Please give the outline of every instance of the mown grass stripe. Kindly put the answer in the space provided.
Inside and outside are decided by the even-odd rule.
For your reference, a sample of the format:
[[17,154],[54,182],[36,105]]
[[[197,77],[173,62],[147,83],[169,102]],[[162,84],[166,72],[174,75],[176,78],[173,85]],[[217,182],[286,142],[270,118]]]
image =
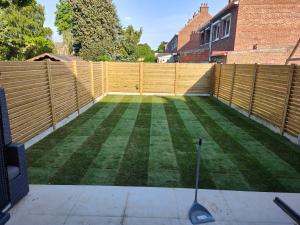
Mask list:
[[[201,123],[191,111],[185,102],[183,97],[172,98],[173,103],[177,110],[179,115],[183,122],[187,130],[187,133],[189,133],[193,139],[194,145],[196,145],[200,136],[203,141],[203,146],[201,166],[201,172],[202,182],[200,183],[202,188],[234,189],[237,190],[248,190],[250,189],[249,185],[243,176],[239,169],[223,151],[223,150],[213,139],[207,132]],[[196,154],[194,154],[194,162],[196,159]]]
[[[289,182],[286,182],[286,179],[300,179],[300,175],[293,167],[283,160],[270,150],[242,129],[230,121],[221,113],[216,110],[209,104],[202,99],[204,98],[192,98],[192,100],[208,114],[218,125],[223,127],[226,132],[248,151],[248,153],[252,155],[264,167],[266,171],[268,171],[284,186],[288,189],[290,187]],[[282,183],[280,179],[284,179]]]
[[98,103],[82,114],[77,117],[77,118],[66,125],[57,130],[48,136],[31,147],[26,151],[29,166],[36,166],[35,163],[39,160],[54,148],[55,148],[61,144],[64,144],[66,138],[71,137],[77,129],[79,127],[91,119],[95,114],[102,113],[101,109],[106,107],[111,108],[110,104],[106,104],[109,102],[113,102],[118,103],[122,98],[122,96],[106,96],[102,101]]
[[252,188],[256,191],[286,191],[286,188],[269,172],[265,170],[265,169],[256,158],[251,155],[243,146],[226,132],[225,128],[219,125],[198,105],[189,97],[186,97],[186,103],[194,114],[203,125],[215,142],[219,144],[234,164],[236,164],[243,175]]
[[95,130],[93,134],[88,137],[76,150],[66,162],[57,171],[49,180],[49,183],[54,184],[78,184],[82,178],[85,174],[91,163],[95,157],[101,149],[102,144],[105,142],[127,108],[129,103],[122,103],[126,101],[130,100],[131,96],[127,96],[122,99],[123,102],[117,105],[114,109],[104,120],[99,127]]
[[126,110],[123,114],[111,133],[104,143],[101,147],[101,151],[99,151],[99,154],[95,156],[81,182],[85,184],[100,184],[113,185],[118,172],[118,170],[124,154],[124,152],[128,143],[136,121],[140,106],[142,98],[139,96],[133,96]]
[[270,149],[266,147],[259,141],[247,132],[241,127],[236,125],[224,115],[224,113],[218,111],[215,107],[208,103],[205,99],[201,98],[191,98],[199,105],[201,105],[202,109],[206,111],[216,122],[223,125],[227,127],[226,131],[232,136],[234,134],[235,139],[239,141],[245,148],[249,148],[249,151],[253,151],[253,155],[259,160],[261,160],[262,164],[269,170],[275,174],[280,177],[292,176],[296,178],[300,178],[300,174],[289,164],[281,158]]
[[165,111],[163,106],[164,102],[162,98],[154,96],[152,99],[151,127],[150,132],[150,145],[149,152],[148,175],[148,186],[179,187],[181,186],[180,181],[180,175],[176,158],[169,129]]
[[[195,183],[195,176],[194,176],[196,165],[197,150],[196,146],[197,142],[194,141],[192,136],[189,133],[173,102],[170,98],[166,98],[167,103],[164,106],[167,117],[169,129],[171,134],[173,146],[175,151],[178,164],[180,172],[180,181],[184,187],[194,187]],[[211,188],[212,189],[216,188],[216,187],[209,173],[206,169],[203,163],[201,165],[201,187]]]
[[65,137],[61,140],[57,142],[56,146],[55,146],[47,151],[45,153],[39,160],[33,162],[28,166],[33,167],[52,167],[56,168],[61,166],[68,157],[70,155],[92,134],[103,121],[113,110],[116,107],[117,103],[113,104],[115,103],[106,105],[93,115],[90,115],[90,119],[81,124],[77,128],[73,128],[70,134],[65,135]]
[[146,186],[148,178],[148,169],[149,153],[150,137],[151,115],[151,110],[152,106],[151,102],[152,96],[143,97],[142,105],[141,105],[134,128],[127,146],[117,175],[114,184],[120,186]]
[[300,173],[300,147],[294,144],[260,124],[246,117],[240,113],[230,108],[224,104],[219,102],[212,97],[203,100],[208,103],[212,107],[224,116],[230,121],[242,129],[262,144],[292,166]]

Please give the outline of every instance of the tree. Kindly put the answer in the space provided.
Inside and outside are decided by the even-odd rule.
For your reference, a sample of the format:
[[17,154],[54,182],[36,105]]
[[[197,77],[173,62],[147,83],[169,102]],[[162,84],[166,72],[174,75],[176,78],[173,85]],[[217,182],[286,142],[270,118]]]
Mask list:
[[43,26],[45,18],[44,17],[44,8],[34,0],[28,5],[20,8],[18,5],[11,4],[6,8],[0,10],[0,59],[5,60],[21,60],[28,59],[33,54],[39,54],[43,53],[47,50],[49,52],[53,51],[54,47],[53,43],[50,40],[52,33],[51,29]]
[[137,48],[137,54],[138,58],[143,58],[154,55],[154,53],[151,48],[147,43],[143,44],[139,44]]
[[157,52],[160,53],[164,53],[165,49],[165,45],[168,43],[164,41],[162,42],[161,42],[158,48]]
[[10,6],[12,4],[13,4],[19,7],[23,7],[30,4],[30,2],[31,4],[33,0],[0,0],[0,9],[2,8],[6,8]]
[[82,0],[74,0],[70,1],[73,11],[72,32],[74,40],[74,45],[76,52],[83,58],[87,60],[92,60],[96,61],[102,58],[108,58],[113,59],[115,56],[116,50],[119,45],[120,41],[120,37],[121,29],[115,6],[114,5],[111,0],[88,0],[90,1]]
[[59,34],[63,36],[63,41],[66,46],[68,46],[69,52],[71,54],[73,50],[73,36],[71,32],[72,32],[73,14],[72,6],[69,0],[60,0],[58,4],[56,6],[56,10],[55,14],[56,14],[55,20],[55,24],[59,33]]
[[121,39],[121,43],[118,49],[118,60],[129,61],[136,61],[136,60],[138,57],[137,53],[138,49],[138,44],[140,41],[140,40],[142,33],[142,28],[138,29],[140,30],[135,30],[133,26],[131,25],[129,25],[129,26],[122,29]]

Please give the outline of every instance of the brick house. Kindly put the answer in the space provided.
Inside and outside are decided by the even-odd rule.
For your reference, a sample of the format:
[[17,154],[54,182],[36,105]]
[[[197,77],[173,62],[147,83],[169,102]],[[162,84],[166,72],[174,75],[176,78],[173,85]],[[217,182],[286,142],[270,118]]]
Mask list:
[[[198,21],[198,29],[195,30],[196,25],[194,21],[190,22],[191,26],[187,25],[178,35],[178,52],[180,55],[180,62],[209,62],[238,63],[284,64],[291,54],[294,48],[295,50],[293,55],[299,55],[300,49],[295,47],[300,37],[300,0],[270,0],[266,1],[260,0],[229,0],[228,4],[214,16],[210,17],[207,4],[202,4],[201,7],[205,7],[205,14],[208,16],[200,16],[204,19]],[[292,60],[288,63],[300,63],[300,58],[291,56]],[[188,34],[191,38],[186,42]],[[181,44],[184,39],[187,44]],[[202,10],[200,9],[200,15]]]
[[200,8],[198,11],[194,13],[193,18],[189,20],[185,26],[178,32],[178,53],[180,56],[180,62],[196,62],[200,61],[205,60],[205,56],[201,54],[197,54],[197,49],[199,48],[200,38],[200,34],[198,30],[200,25],[205,23],[210,19],[212,18],[208,11],[208,5],[206,4],[201,4]]
[[166,53],[177,53],[178,47],[178,35],[176,35],[178,34],[174,35],[170,42],[167,43],[165,50]]

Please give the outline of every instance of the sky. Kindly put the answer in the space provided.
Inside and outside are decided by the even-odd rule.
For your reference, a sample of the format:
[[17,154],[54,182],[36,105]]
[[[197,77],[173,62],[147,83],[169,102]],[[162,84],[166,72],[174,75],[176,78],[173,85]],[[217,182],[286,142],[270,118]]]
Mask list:
[[[208,3],[209,7],[209,11],[211,15],[215,14],[227,4],[229,0],[171,0],[112,0],[116,6],[121,24],[125,26],[132,24],[136,29],[143,28],[143,34],[141,39],[141,43],[148,43],[154,51],[157,48],[161,41],[170,41],[173,36],[184,26],[188,19],[192,17],[193,13],[197,11],[202,3]],[[45,7],[45,14],[46,18],[45,25],[49,27],[53,30],[53,41],[61,41],[61,38],[57,32],[54,24],[56,5],[59,0],[36,0]]]

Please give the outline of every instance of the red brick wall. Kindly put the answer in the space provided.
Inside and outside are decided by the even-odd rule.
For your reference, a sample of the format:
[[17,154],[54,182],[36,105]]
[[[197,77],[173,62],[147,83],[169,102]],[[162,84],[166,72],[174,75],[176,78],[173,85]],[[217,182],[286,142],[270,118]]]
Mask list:
[[300,1],[298,0],[240,0],[237,25],[235,44],[234,50],[253,50],[253,45],[257,44],[257,49],[274,48],[281,48],[295,46],[296,43],[300,36]]
[[[281,65],[285,64],[286,60],[291,52],[291,48],[283,48],[279,49],[269,49],[257,50],[239,51],[229,52],[227,56],[227,60],[226,63],[230,64],[234,63],[241,64],[252,64],[256,63],[263,64],[277,64]],[[300,61],[294,61],[291,63],[300,63]]]
[[193,19],[181,30],[179,31],[178,38],[178,50],[179,52],[192,49],[199,48],[200,42],[200,33],[197,32],[201,24],[202,24],[208,21],[211,17],[208,12],[208,6],[202,4],[199,13],[195,15]]
[[[215,18],[213,22],[218,20],[229,13],[233,14],[232,15],[231,19],[231,23],[230,36],[226,38],[218,40],[218,41],[212,43],[212,50],[221,51],[230,51],[234,49],[235,40],[236,30],[237,16],[238,12],[238,8],[236,7],[226,11],[216,18]],[[221,31],[223,31],[223,23],[221,26]]]
[[195,63],[208,62],[208,59],[209,51],[207,50],[203,52],[202,51],[200,52],[181,53],[179,58],[179,62],[184,63]]

